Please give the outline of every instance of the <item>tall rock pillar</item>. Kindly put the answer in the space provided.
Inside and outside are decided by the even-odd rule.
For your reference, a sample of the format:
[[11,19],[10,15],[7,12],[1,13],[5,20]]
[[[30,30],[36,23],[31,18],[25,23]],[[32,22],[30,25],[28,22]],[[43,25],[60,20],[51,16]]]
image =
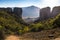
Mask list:
[[22,18],[22,8],[15,7],[13,11],[16,16]]
[[56,6],[58,7],[54,7],[51,14],[51,17],[54,17],[60,13],[60,6]]
[[41,20],[45,20],[49,18],[50,18],[50,7],[45,7],[47,8],[42,8],[40,11],[40,15],[39,19]]

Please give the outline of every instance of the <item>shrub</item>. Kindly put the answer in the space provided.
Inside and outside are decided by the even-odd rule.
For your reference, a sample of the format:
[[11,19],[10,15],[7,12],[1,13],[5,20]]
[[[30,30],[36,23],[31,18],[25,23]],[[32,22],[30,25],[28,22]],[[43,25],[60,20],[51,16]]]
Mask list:
[[29,30],[31,29],[27,26],[25,26],[23,30],[25,32],[31,31]]
[[36,24],[32,24],[32,25],[31,31],[35,31],[33,32],[39,31],[43,29],[43,24],[42,23],[38,23]]
[[60,14],[56,16],[54,21],[53,24],[54,26],[59,27],[60,27]]

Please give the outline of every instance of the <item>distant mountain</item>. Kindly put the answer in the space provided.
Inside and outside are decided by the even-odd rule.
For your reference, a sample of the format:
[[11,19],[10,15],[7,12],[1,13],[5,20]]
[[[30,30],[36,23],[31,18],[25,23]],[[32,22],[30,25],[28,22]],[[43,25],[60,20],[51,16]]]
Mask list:
[[39,17],[39,14],[40,8],[39,8],[35,6],[28,6],[30,7],[26,7],[22,8],[23,12],[22,13],[22,17],[31,17],[36,18],[34,17]]

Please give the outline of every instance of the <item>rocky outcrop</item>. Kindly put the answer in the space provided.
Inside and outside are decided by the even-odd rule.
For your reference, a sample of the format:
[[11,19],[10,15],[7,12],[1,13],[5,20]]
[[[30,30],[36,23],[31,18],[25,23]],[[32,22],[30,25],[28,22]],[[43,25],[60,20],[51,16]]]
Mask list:
[[42,21],[40,20],[45,20],[49,18],[52,18],[56,16],[60,13],[60,6],[56,6],[58,7],[54,7],[52,11],[50,11],[50,7],[48,7],[40,9],[40,15],[39,20]]
[[39,19],[41,20],[45,20],[49,18],[50,18],[50,7],[48,7],[40,9],[40,15]]
[[14,15],[17,19],[16,20],[20,23],[26,25],[28,25],[23,21],[22,16],[22,8],[15,7],[13,10]]
[[0,8],[0,11],[5,11],[5,8]]
[[58,7],[54,7],[51,14],[51,17],[54,17],[60,13],[60,6],[56,6]]
[[12,13],[12,8],[8,8],[10,7],[6,8],[5,7],[5,11],[9,13]]
[[12,8],[0,8],[0,11],[4,11],[10,13],[12,13]]
[[11,9],[13,8],[0,8],[0,11],[7,12],[8,13],[15,18],[17,18],[16,21],[22,24],[25,23],[22,19],[22,8],[14,7],[16,8]]
[[15,7],[12,11],[12,8],[8,8],[10,7],[6,8],[0,8],[0,11],[4,11],[12,14],[13,13],[17,16],[21,18],[22,18],[22,8]]
[[22,18],[22,8],[15,7],[13,10],[14,14],[19,17]]

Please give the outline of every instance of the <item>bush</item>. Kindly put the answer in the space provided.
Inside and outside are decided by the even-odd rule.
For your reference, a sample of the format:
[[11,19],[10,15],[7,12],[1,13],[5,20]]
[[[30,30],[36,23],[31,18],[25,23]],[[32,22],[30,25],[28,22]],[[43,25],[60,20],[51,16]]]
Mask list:
[[54,21],[53,24],[55,27],[60,27],[60,14],[56,16]]
[[0,25],[0,40],[4,40],[4,34],[5,36],[4,31],[4,27]]
[[31,31],[29,30],[31,29],[27,26],[25,26],[23,30],[25,32]]
[[43,24],[42,23],[38,23],[36,24],[32,24],[31,31],[37,32],[38,31],[42,30],[43,28]]

